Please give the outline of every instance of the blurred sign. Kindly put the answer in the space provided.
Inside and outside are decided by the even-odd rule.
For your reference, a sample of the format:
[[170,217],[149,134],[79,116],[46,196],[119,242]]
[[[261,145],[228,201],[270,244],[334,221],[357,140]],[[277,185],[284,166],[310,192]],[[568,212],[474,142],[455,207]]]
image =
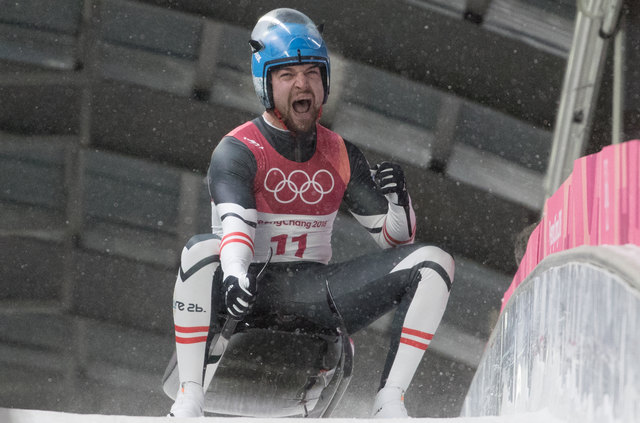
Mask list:
[[572,173],[554,194],[545,203],[542,219],[529,238],[526,251],[510,287],[503,296],[503,307],[519,284],[523,281],[542,259],[551,254],[583,245],[610,245],[633,244],[640,245],[640,139],[624,143],[607,146],[600,152],[580,158],[575,161]]

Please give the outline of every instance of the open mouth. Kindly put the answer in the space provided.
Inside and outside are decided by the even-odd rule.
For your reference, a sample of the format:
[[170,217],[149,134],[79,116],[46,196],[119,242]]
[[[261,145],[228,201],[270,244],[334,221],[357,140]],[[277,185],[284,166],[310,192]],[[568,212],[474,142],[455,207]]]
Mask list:
[[310,110],[311,106],[311,100],[305,99],[301,100],[298,100],[293,102],[292,106],[294,111],[298,113],[306,113]]

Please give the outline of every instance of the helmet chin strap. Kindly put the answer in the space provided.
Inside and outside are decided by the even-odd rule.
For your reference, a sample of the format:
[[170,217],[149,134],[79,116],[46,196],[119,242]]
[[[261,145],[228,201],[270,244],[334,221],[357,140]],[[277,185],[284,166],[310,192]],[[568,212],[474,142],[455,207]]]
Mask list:
[[273,109],[274,113],[282,125],[284,129],[290,132],[295,133],[289,129],[285,123],[280,112],[277,108],[274,107]]

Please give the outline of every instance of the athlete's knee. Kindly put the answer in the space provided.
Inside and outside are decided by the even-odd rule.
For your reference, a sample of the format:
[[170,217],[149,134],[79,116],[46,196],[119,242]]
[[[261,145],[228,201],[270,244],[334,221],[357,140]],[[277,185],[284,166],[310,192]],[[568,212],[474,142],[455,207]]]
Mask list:
[[455,262],[451,255],[439,247],[425,244],[415,246],[418,247],[403,260],[399,264],[396,268],[413,268],[417,269],[424,268],[430,268],[439,274],[450,290],[454,278]]
[[193,236],[186,244],[182,251],[180,267],[180,278],[183,282],[201,269],[210,265],[217,265],[219,262],[219,250],[220,240],[212,234],[202,234]]
[[186,244],[182,251],[181,258],[181,263],[183,268],[190,267],[208,257],[213,257],[217,261],[219,261],[219,250],[220,240],[212,234],[200,234],[192,237]]
[[425,245],[418,250],[422,254],[426,261],[430,261],[434,262],[438,264],[445,270],[449,277],[451,281],[453,281],[455,268],[455,262],[453,256],[439,247],[431,245]]

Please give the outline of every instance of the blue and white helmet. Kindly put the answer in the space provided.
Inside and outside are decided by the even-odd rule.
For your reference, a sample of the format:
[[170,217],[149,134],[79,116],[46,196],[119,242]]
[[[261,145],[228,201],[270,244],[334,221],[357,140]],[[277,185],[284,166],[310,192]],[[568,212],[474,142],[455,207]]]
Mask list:
[[321,32],[307,16],[297,10],[286,8],[280,8],[271,11],[260,18],[252,31],[250,43],[252,50],[252,72],[254,87],[258,97],[266,109],[274,109],[270,73],[272,69],[285,65],[297,64],[316,63],[320,66],[324,90],[323,105],[327,100],[329,92],[330,70],[330,62],[327,48],[321,36]]

